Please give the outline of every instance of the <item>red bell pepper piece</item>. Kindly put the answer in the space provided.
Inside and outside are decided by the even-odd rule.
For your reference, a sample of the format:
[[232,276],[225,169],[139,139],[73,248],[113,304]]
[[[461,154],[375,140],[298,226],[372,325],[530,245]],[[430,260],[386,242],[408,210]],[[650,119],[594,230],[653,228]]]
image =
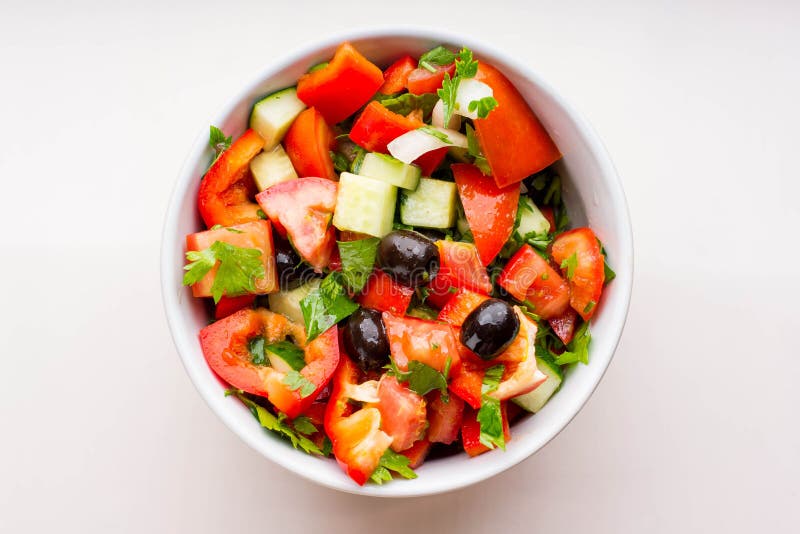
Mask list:
[[561,157],[559,150],[525,100],[509,80],[498,70],[485,62],[480,61],[475,79],[489,85],[498,104],[484,119],[474,120],[476,134],[483,152],[492,170],[493,177],[498,187],[504,187],[519,182],[525,178],[549,166]]
[[379,269],[376,269],[368,280],[361,294],[357,299],[358,303],[365,308],[371,308],[398,315],[404,315],[410,304],[414,293],[414,289],[398,284],[389,276]]
[[[461,431],[464,449],[471,458],[490,450],[480,442],[480,425],[477,420],[477,411],[470,408],[465,409]],[[511,439],[510,426],[508,421],[507,406],[507,402],[501,402],[501,410],[503,425],[503,432],[507,444]]]
[[414,469],[422,465],[428,454],[431,448],[432,444],[428,439],[423,439],[418,441],[411,447],[400,453],[409,458],[409,468]]
[[435,71],[433,72],[423,68],[418,68],[409,73],[407,80],[407,87],[410,93],[415,94],[434,93],[441,88],[445,73],[449,73],[452,78],[455,72],[455,62],[444,66],[434,66]]
[[517,184],[500,189],[491,178],[486,176],[474,165],[464,164],[455,164],[451,167],[469,226],[482,263],[487,266],[498,254],[512,233],[515,223],[521,186]]
[[308,108],[299,114],[287,132],[284,138],[285,149],[299,177],[321,177],[333,180],[338,180],[330,153],[335,143],[335,136],[332,130],[325,121],[324,117],[314,108]]
[[569,305],[570,299],[570,288],[557,272],[529,245],[525,244],[512,257],[506,265],[496,282],[504,288],[516,299],[520,301],[527,301],[533,305],[533,312],[545,319],[558,316],[563,313]]
[[489,298],[488,296],[481,294],[462,288],[455,293],[441,310],[438,316],[438,320],[460,327],[468,315],[478,307],[478,306]]
[[[468,349],[464,347],[461,355],[460,366],[452,371],[449,386],[450,391],[475,409],[480,409],[482,384],[485,373],[486,365],[475,361],[464,352],[469,353]],[[477,360],[477,356],[472,357]]]
[[553,207],[544,205],[539,208],[542,214],[548,221],[550,225],[548,232],[554,232],[556,229],[556,225]]
[[440,255],[440,268],[434,280],[437,287],[444,287],[448,284],[453,287],[470,289],[477,292],[488,294],[492,291],[492,284],[485,267],[481,262],[476,246],[470,243],[441,240],[436,242]]
[[251,179],[247,181],[250,161],[263,149],[264,141],[254,130],[249,129],[226,150],[219,157],[211,166],[201,181],[198,196],[198,209],[207,227],[217,225],[230,226],[246,222],[259,220],[258,212],[259,206],[250,200],[254,187]]
[[552,329],[565,345],[571,341],[574,335],[575,325],[577,318],[577,313],[573,308],[569,307],[560,315],[549,319],[548,321]]
[[379,92],[386,95],[398,93],[406,89],[407,80],[410,73],[417,68],[417,61],[408,54],[396,61],[384,71],[383,75],[384,81],[383,85],[379,88]]
[[215,319],[218,320],[222,319],[242,309],[251,307],[255,301],[256,295],[249,294],[235,297],[229,297],[223,296],[216,305],[215,310]]
[[[577,228],[558,235],[552,246],[552,256],[559,266],[574,255],[576,261],[572,278],[568,277],[570,292],[570,306],[586,321],[590,320],[595,311],[600,299],[605,278],[604,261],[598,239],[592,230],[588,228]],[[567,269],[562,268],[562,272],[567,273]]]
[[384,312],[382,316],[389,342],[391,354],[399,369],[407,371],[409,361],[414,360],[422,362],[439,371],[443,372],[449,357],[452,370],[459,366],[460,359],[458,345],[450,326],[445,324],[411,317],[399,317],[390,313]]
[[304,75],[299,79],[297,87],[297,97],[310,107],[316,107],[329,124],[335,124],[345,119],[367,103],[383,83],[384,79],[382,71],[362,55],[349,43],[345,42],[338,47],[331,61],[323,68]]
[[449,301],[456,292],[458,288],[451,286],[448,280],[437,276],[426,286],[425,286],[428,293],[426,300],[427,303],[441,310]]
[[454,442],[458,437],[462,423],[464,408],[464,401],[455,395],[449,395],[448,403],[443,401],[439,392],[432,393],[432,399],[428,406],[428,415],[429,425],[427,435],[427,441],[448,444]]

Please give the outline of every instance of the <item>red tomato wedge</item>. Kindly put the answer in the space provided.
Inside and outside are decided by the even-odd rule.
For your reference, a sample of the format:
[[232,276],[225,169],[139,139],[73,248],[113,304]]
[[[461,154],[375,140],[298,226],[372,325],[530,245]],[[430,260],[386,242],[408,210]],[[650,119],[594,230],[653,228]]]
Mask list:
[[[591,229],[585,227],[571,230],[560,234],[552,244],[552,255],[557,264],[562,265],[574,255],[575,263],[573,276],[568,278],[571,292],[570,305],[586,322],[590,319],[596,310],[596,306],[600,299],[605,278],[604,261],[598,239]],[[568,275],[568,269],[563,267],[561,271]]]
[[380,380],[377,394],[380,401],[375,405],[381,413],[381,429],[392,438],[391,448],[396,452],[400,452],[409,448],[417,441],[423,437],[427,426],[425,399],[398,382],[395,377],[384,374]]
[[333,180],[338,180],[330,153],[335,143],[335,135],[321,114],[314,108],[308,108],[299,114],[285,135],[284,142],[285,149],[299,177],[321,177]]
[[[464,449],[471,458],[490,450],[480,442],[480,425],[477,420],[477,410],[469,408],[467,408],[464,414],[461,432]],[[503,425],[503,432],[507,444],[511,439],[510,427],[507,412],[507,403],[501,402],[501,410]]]
[[557,271],[550,266],[547,261],[537,254],[531,246],[526,244],[519,249],[506,265],[497,281],[504,288],[516,299],[520,301],[527,301],[534,306],[532,311],[544,319],[558,316],[564,312],[569,305],[570,297],[569,287]]
[[407,82],[409,74],[417,68],[417,61],[408,54],[396,61],[385,70],[383,74],[384,81],[383,85],[379,88],[379,92],[386,95],[398,93],[406,89]]
[[383,320],[390,346],[391,354],[399,369],[404,371],[408,369],[408,361],[413,360],[420,361],[443,373],[448,357],[451,361],[451,369],[457,368],[460,361],[457,342],[449,325],[411,317],[401,317],[384,312]]
[[423,464],[433,444],[428,439],[423,439],[418,441],[411,447],[405,450],[400,453],[409,458],[409,466],[411,469],[415,469]]
[[556,229],[556,225],[554,211],[551,206],[544,205],[544,206],[539,207],[541,214],[546,218],[549,223],[549,228],[548,232],[554,232]]
[[455,293],[441,310],[438,316],[438,320],[456,326],[460,327],[468,315],[477,308],[480,304],[489,299],[488,296],[481,294],[462,288]]
[[456,288],[450,285],[449,281],[437,276],[424,288],[429,292],[425,302],[441,310],[449,301],[456,292]]
[[476,246],[470,243],[441,240],[436,242],[440,255],[440,268],[434,280],[437,287],[443,287],[450,286],[458,288],[465,288],[488,295],[492,290],[492,284],[485,267],[480,260]]
[[353,407],[348,401],[346,393],[350,387],[358,383],[359,370],[345,354],[340,360],[339,365],[332,379],[333,387],[325,414],[324,429],[332,443],[332,447],[335,458],[344,471],[359,485],[363,485],[371,475],[379,464],[381,457],[391,444],[392,438],[380,429],[381,413],[376,407],[365,407],[353,412]]
[[515,222],[521,186],[517,184],[500,189],[490,177],[483,175],[477,167],[467,164],[453,164],[452,170],[464,211],[482,263],[487,266],[498,254],[512,233]]
[[504,187],[516,183],[554,163],[561,157],[560,152],[528,104],[519,92],[501,72],[485,62],[481,61],[475,79],[489,85],[498,104],[485,119],[474,120],[476,134],[483,152],[492,170],[493,177],[498,187]]
[[297,86],[297,97],[310,107],[316,107],[329,124],[335,124],[345,119],[366,104],[384,82],[384,77],[382,71],[362,55],[349,43],[345,42],[338,47],[332,59],[325,67],[300,77]]
[[379,269],[376,269],[369,278],[366,285],[361,294],[357,299],[358,303],[363,307],[376,309],[385,312],[389,312],[396,315],[404,315],[411,301],[414,294],[414,289],[397,283],[389,276]]
[[331,223],[337,195],[337,183],[326,178],[301,178],[277,184],[260,193],[256,197],[257,202],[282,235],[288,235],[292,244],[302,258],[306,261],[319,273],[328,264],[335,245],[335,230]]
[[236,297],[222,297],[215,307],[215,319],[218,320],[222,319],[244,308],[251,307],[255,301],[256,296],[249,294]]
[[250,200],[253,187],[252,180],[249,176],[249,162],[263,149],[264,141],[254,130],[249,129],[226,150],[219,157],[211,166],[201,181],[198,196],[198,209],[207,227],[211,227],[217,224],[228,226],[258,220],[258,205]]
[[452,371],[449,386],[450,391],[475,409],[480,408],[482,383],[485,374],[486,364],[482,362],[474,361],[478,360],[477,356],[471,355],[470,351],[459,342],[459,348],[462,352],[460,358],[460,366]]
[[432,399],[427,408],[429,425],[426,439],[431,442],[435,442],[447,444],[453,443],[458,437],[462,422],[464,407],[464,401],[455,395],[449,395],[449,401],[444,403],[439,392],[431,393]]
[[549,319],[548,321],[553,331],[565,345],[571,341],[574,335],[575,325],[577,318],[577,312],[571,307],[569,307],[560,315]]
[[[222,228],[189,234],[186,238],[186,251],[200,251],[208,248],[218,241],[243,248],[258,249],[261,253],[265,274],[264,278],[255,281],[255,286],[258,294],[266,294],[278,290],[278,283],[270,221],[259,220]],[[219,265],[217,264],[200,280],[192,286],[193,297],[212,297],[211,290]]]
[[441,88],[445,73],[449,73],[452,78],[455,72],[455,62],[444,66],[440,66],[434,65],[435,72],[431,72],[424,68],[417,68],[410,72],[407,79],[407,87],[410,93],[419,95],[425,93],[434,93]]

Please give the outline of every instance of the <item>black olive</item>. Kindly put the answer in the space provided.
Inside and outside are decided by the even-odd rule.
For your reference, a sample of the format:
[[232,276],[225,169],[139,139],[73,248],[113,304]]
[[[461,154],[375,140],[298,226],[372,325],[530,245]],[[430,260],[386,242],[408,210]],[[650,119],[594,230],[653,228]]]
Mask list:
[[374,371],[380,369],[389,362],[389,345],[380,310],[365,308],[360,308],[351,315],[344,328],[343,337],[343,343],[346,352],[363,371]]
[[430,240],[417,232],[405,230],[396,230],[383,237],[380,243],[378,251],[378,263],[381,269],[399,283],[406,286],[413,287],[427,283],[435,276],[439,269],[439,254],[437,246]]
[[276,235],[274,238],[274,244],[277,274],[280,289],[290,289],[321,275],[314,272],[313,268],[303,261],[288,241]]
[[518,334],[520,326],[519,318],[511,306],[504,301],[497,299],[490,299],[485,301],[469,314],[463,324],[460,337],[461,343],[486,361],[499,355],[511,344]]

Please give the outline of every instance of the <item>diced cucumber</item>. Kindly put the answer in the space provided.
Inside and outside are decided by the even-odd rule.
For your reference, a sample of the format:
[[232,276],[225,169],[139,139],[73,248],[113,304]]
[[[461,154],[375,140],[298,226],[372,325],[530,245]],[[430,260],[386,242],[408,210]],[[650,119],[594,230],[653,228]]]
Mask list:
[[406,225],[433,228],[449,228],[455,225],[457,193],[455,183],[428,178],[421,178],[416,191],[401,191],[400,212],[401,222]]
[[403,189],[412,190],[416,190],[421,174],[421,170],[418,166],[411,164],[406,164],[390,156],[378,153],[368,153],[365,156],[359,171],[360,175],[383,181]]
[[552,395],[557,391],[561,384],[563,377],[560,367],[552,361],[537,357],[537,368],[547,376],[547,380],[541,384],[534,390],[526,394],[510,399],[524,409],[534,413],[539,411],[547,402]]
[[299,178],[288,156],[282,146],[279,144],[269,151],[264,151],[257,155],[250,163],[250,168],[259,191],[263,191],[275,184]]
[[262,99],[255,104],[250,117],[250,125],[265,141],[264,151],[269,151],[280,142],[296,117],[307,107],[297,96],[296,87],[291,87],[271,94]]
[[519,200],[518,209],[517,225],[515,229],[515,237],[520,241],[524,241],[526,236],[533,234],[536,235],[545,235],[549,233],[550,224],[532,200],[522,195]]
[[397,187],[382,181],[345,172],[340,175],[335,212],[333,218],[333,225],[338,229],[366,234],[380,238],[392,231],[397,194]]
[[271,311],[284,315],[292,321],[299,324],[304,324],[304,320],[300,305],[300,301],[306,297],[312,290],[320,286],[320,279],[314,279],[292,290],[283,290],[268,295],[269,307]]

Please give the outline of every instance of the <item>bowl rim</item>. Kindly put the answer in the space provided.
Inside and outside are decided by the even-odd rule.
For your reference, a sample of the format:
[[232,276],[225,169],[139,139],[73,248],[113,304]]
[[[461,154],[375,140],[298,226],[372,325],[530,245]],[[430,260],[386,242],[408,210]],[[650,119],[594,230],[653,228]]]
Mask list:
[[[223,403],[201,385],[202,375],[212,371],[194,366],[178,336],[180,299],[170,281],[174,276],[170,255],[177,238],[178,217],[183,199],[193,179],[192,166],[203,155],[207,145],[207,131],[203,130],[198,134],[175,180],[165,214],[161,237],[160,268],[162,299],[170,333],[185,370],[203,400],[231,431],[253,449],[279,466],[323,486],[353,494],[384,497],[411,497],[438,494],[467,487],[501,473],[533,455],[566,428],[587,402],[604,376],[618,346],[629,312],[633,283],[634,256],[632,227],[628,205],[618,174],[603,143],[587,119],[552,86],[533,69],[506,52],[471,37],[466,37],[451,31],[416,25],[386,25],[362,29],[334,32],[295,49],[259,69],[213,116],[213,124],[218,124],[234,110],[236,106],[269,77],[309,55],[348,40],[385,39],[394,37],[424,39],[446,43],[461,43],[481,54],[497,58],[532,82],[548,95],[575,124],[607,183],[619,231],[620,250],[615,250],[615,268],[624,306],[615,306],[610,331],[610,351],[601,370],[597,369],[591,383],[577,400],[574,411],[567,413],[559,423],[548,428],[543,440],[514,454],[497,455],[497,460],[484,467],[460,474],[456,482],[440,481],[422,486],[416,485],[411,492],[401,482],[381,486],[353,484],[342,472],[341,480],[331,481],[315,475],[311,462],[289,461],[263,447],[262,442],[239,430],[238,424],[223,407]],[[608,307],[604,313],[613,313]]]

